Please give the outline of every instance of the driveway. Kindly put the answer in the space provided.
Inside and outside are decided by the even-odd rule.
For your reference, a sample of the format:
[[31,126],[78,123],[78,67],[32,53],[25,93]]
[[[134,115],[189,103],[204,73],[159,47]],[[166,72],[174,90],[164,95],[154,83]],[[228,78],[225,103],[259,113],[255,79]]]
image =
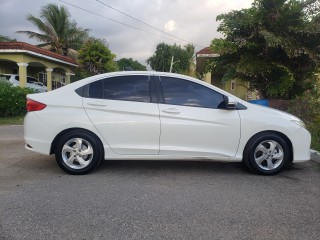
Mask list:
[[242,168],[241,164],[227,164],[207,162],[135,161],[104,161],[97,170],[91,174],[82,176],[74,176],[66,174],[59,169],[53,156],[46,156],[24,150],[23,126],[0,126],[0,239],[122,239],[238,239],[305,239],[320,239],[320,164],[313,161],[294,165],[279,175],[268,177],[255,175]]

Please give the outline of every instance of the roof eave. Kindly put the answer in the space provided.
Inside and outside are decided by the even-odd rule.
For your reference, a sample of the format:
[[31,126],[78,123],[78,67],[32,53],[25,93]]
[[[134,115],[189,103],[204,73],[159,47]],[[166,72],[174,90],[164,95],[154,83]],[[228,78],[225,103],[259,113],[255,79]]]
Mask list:
[[211,57],[212,58],[221,56],[218,54],[197,54],[196,57],[205,57],[210,58]]
[[0,49],[0,53],[24,53],[32,55],[43,58],[56,62],[62,63],[68,65],[76,67],[78,67],[78,65],[52,57],[42,54],[34,52],[28,50],[16,49]]

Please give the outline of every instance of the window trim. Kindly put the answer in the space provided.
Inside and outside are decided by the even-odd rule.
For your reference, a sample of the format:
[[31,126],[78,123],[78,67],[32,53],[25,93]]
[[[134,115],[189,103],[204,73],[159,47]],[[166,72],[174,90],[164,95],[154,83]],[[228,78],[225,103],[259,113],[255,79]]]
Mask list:
[[156,82],[153,76],[148,75],[149,79],[149,93],[151,97],[150,99],[151,101],[149,102],[154,103],[158,103],[157,93],[156,90],[157,92]]
[[161,83],[161,77],[159,76],[153,76],[155,83],[156,88],[157,102],[160,104],[165,104],[163,94]]
[[[139,102],[142,103],[152,103],[165,104],[163,96],[163,92],[161,84],[161,77],[172,77],[172,76],[150,75],[126,75],[129,76],[148,76],[149,80],[150,93],[154,97],[152,97],[150,102]],[[89,88],[90,84],[96,81],[102,80],[106,78],[102,78],[100,79],[94,80],[74,90],[80,96],[85,98],[89,98],[88,93],[89,95]],[[196,82],[190,81],[191,80],[181,78],[173,77],[174,78],[178,79],[192,82],[196,84],[198,84],[222,95],[224,99],[227,98],[225,97],[227,96],[220,92],[203,85]],[[209,109],[231,110],[235,109],[229,109],[225,107],[223,108],[209,108],[194,106],[190,106],[174,104],[170,104],[170,105],[187,107],[193,107]],[[237,106],[235,110],[245,110],[248,108],[242,104],[238,102]],[[128,100],[113,100],[116,101],[126,101]],[[138,102],[136,101],[128,101],[130,102]],[[114,77],[118,77],[119,75],[117,76],[111,76]],[[111,100],[109,99],[102,99],[105,100]]]

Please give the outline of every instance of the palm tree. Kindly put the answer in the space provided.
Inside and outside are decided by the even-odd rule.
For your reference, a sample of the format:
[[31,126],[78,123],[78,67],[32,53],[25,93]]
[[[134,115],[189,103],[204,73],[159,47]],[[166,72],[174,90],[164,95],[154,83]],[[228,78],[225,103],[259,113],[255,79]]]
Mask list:
[[84,29],[77,27],[76,22],[70,19],[70,14],[67,9],[63,6],[60,7],[53,4],[49,4],[41,9],[41,13],[40,18],[35,17],[30,14],[27,18],[27,20],[34,24],[38,28],[39,32],[27,31],[17,31],[17,33],[22,33],[43,43],[37,45],[49,50],[63,55],[70,56],[75,58],[77,54],[76,50],[80,49],[81,45],[88,37],[88,29]]

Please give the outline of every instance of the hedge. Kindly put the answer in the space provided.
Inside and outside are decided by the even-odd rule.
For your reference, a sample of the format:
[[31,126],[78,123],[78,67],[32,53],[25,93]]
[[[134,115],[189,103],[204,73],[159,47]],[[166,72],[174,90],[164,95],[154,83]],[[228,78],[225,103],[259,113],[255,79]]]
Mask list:
[[34,92],[32,89],[17,87],[12,86],[11,84],[5,81],[0,81],[0,117],[9,117],[22,116],[26,114],[26,95]]

